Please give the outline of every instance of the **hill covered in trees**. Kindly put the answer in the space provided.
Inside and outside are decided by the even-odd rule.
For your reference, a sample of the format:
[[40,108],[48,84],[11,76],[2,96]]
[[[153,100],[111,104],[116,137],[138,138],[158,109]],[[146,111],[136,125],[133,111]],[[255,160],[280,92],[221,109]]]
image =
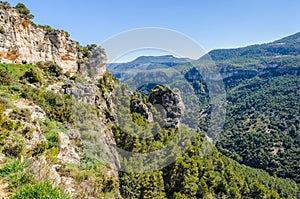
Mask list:
[[[299,121],[300,106],[299,105],[300,97],[299,76],[300,72],[299,57],[300,33],[298,33],[270,43],[235,49],[214,50],[209,52],[210,58],[219,70],[222,77],[226,91],[227,107],[227,112],[225,125],[217,143],[217,148],[224,154],[234,159],[239,162],[249,166],[262,169],[268,172],[272,175],[286,178],[290,178],[299,182],[299,175],[300,171],[299,164],[299,134],[300,130]],[[204,80],[199,72],[195,67],[198,64],[194,62],[189,63],[175,63],[169,66],[175,70],[180,71],[191,84],[199,98],[202,111],[200,114],[201,122],[199,126],[201,133],[206,134],[209,117],[205,117],[210,114],[209,93]],[[139,88],[142,93],[147,94],[156,85],[150,84]],[[143,68],[146,73],[158,74],[151,69]],[[128,80],[133,81],[138,79],[139,74],[135,74],[136,76]],[[199,60],[200,62],[207,59],[207,55]],[[161,77],[167,78],[167,75],[160,74]]]
[[[268,44],[256,45],[238,49],[220,50],[215,50],[209,53],[222,74],[227,97],[227,115],[224,130],[217,144],[217,148],[224,154],[235,159],[241,163],[268,171],[270,174],[293,179],[299,182],[299,175],[300,171],[299,162],[299,146],[300,118],[299,119],[300,108],[299,104],[300,98],[299,88],[300,82],[299,50],[300,40],[300,33],[293,35]],[[192,69],[185,75],[189,81],[192,82],[196,91],[199,85],[205,86],[201,77],[197,79],[189,78],[189,74],[194,74],[198,72]],[[203,121],[199,127],[206,131],[205,125],[208,121]],[[208,99],[209,97],[206,92],[198,95]]]

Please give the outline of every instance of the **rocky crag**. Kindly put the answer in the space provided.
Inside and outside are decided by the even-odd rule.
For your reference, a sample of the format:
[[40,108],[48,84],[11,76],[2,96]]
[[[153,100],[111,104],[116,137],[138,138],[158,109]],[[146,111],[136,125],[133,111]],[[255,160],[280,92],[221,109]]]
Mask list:
[[106,55],[104,49],[91,44],[89,51],[81,46],[75,41],[69,38],[69,34],[63,30],[56,30],[48,26],[42,26],[34,24],[31,20],[33,17],[27,9],[21,6],[12,7],[6,2],[0,2],[0,60],[4,63],[29,63],[34,64],[41,61],[45,62],[48,61],[54,62],[62,68],[64,72],[68,72],[72,74],[76,73],[79,69],[81,72],[85,72],[92,66],[97,66],[97,70],[94,71],[95,75],[101,76],[106,70],[105,66],[106,60]]
[[[106,55],[104,49],[94,44],[83,47],[77,42],[70,39],[68,33],[62,30],[56,30],[48,26],[35,25],[31,20],[33,17],[28,9],[22,4],[12,7],[6,2],[0,1],[0,84],[3,88],[0,98],[0,176],[5,178],[5,183],[13,178],[3,174],[5,168],[15,164],[25,165],[19,171],[12,171],[12,175],[16,172],[20,175],[30,176],[30,181],[22,182],[23,186],[27,184],[38,186],[44,182],[50,182],[54,189],[59,188],[72,198],[101,198],[105,194],[110,198],[119,198],[118,183],[118,173],[116,168],[119,159],[109,145],[115,143],[111,128],[114,119],[108,117],[107,112],[112,109],[111,98],[111,90],[106,89],[108,83],[114,85],[113,79],[99,84],[100,79],[107,79],[111,76],[106,73]],[[18,194],[15,190],[9,189],[6,195]],[[106,192],[102,189],[110,187]],[[12,92],[11,87],[17,88]]]

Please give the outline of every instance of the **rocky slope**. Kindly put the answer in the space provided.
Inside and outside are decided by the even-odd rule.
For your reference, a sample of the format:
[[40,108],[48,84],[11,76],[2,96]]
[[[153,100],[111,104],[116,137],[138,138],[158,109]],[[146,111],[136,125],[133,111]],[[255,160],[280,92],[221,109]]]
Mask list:
[[[105,193],[108,198],[119,198],[118,183],[118,173],[116,167],[118,163],[118,158],[110,146],[115,143],[111,128],[115,122],[107,116],[107,111],[112,109],[110,90],[106,90],[107,82],[97,85],[96,81],[86,76],[75,75],[77,77],[67,78],[64,74],[50,75],[45,70],[29,65],[21,65],[26,70],[21,73],[40,76],[40,78],[31,78],[30,82],[24,78],[11,77],[10,81],[0,84],[3,88],[0,92],[0,178],[12,185],[11,179],[18,183],[22,180],[22,187],[31,186],[40,186],[45,182],[50,182],[54,188],[58,188],[73,198],[96,198],[103,197]],[[15,70],[19,70],[20,65],[6,64],[0,64],[0,78],[17,75]],[[16,185],[18,189],[10,188],[7,194],[18,199],[24,193],[16,191],[21,187]],[[26,175],[25,180],[14,177]],[[15,170],[9,168],[17,166],[22,168]],[[11,74],[4,70],[11,69]],[[103,78],[108,78],[106,73]],[[13,86],[16,90],[11,90]]]
[[[19,4],[15,7],[11,7],[7,2],[0,1],[0,84],[3,88],[0,92],[0,175],[1,183],[10,185],[3,197],[8,196],[18,198],[30,187],[43,187],[45,182],[49,182],[53,185],[53,189],[67,194],[72,198],[97,198],[102,197],[119,198],[118,183],[118,174],[115,167],[118,163],[118,159],[114,153],[108,145],[115,143],[114,138],[110,129],[114,122],[106,115],[107,110],[112,109],[110,90],[106,89],[108,83],[114,84],[112,78],[110,82],[97,83],[99,79],[108,77],[106,70],[106,55],[104,49],[96,45],[80,46],[77,42],[70,39],[68,33],[62,30],[55,30],[48,26],[39,26],[30,21],[33,17],[23,4]],[[52,190],[47,190],[52,198],[63,198],[63,194],[59,197],[54,197]],[[25,190],[20,190],[21,187],[13,184],[14,182],[21,183]],[[27,176],[22,180],[14,176]],[[44,194],[39,198],[47,198]],[[13,86],[16,90],[10,90]]]

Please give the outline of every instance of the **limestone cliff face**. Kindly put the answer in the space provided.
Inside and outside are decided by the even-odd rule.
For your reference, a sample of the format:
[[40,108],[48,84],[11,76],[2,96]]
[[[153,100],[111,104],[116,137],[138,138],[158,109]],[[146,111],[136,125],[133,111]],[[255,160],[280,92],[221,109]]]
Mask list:
[[163,88],[163,87],[158,86],[150,91],[149,102],[153,104],[158,109],[162,112],[165,112],[165,115],[163,117],[163,126],[169,128],[175,128],[180,126],[180,121],[182,116],[184,112],[184,105],[182,100],[180,94],[173,91],[169,88],[167,87]]
[[[69,94],[73,96],[77,101],[85,104],[94,105],[97,110],[99,114],[99,118],[91,115],[89,117],[85,116],[85,111],[77,111],[81,108],[74,106],[73,111],[75,115],[74,117],[75,121],[88,124],[95,128],[90,128],[90,132],[92,139],[83,137],[81,137],[81,142],[87,146],[89,153],[94,154],[98,154],[102,159],[106,161],[108,167],[107,170],[107,176],[112,177],[118,180],[118,176],[119,160],[118,155],[114,149],[110,145],[116,145],[114,137],[112,132],[110,129],[111,126],[115,125],[114,119],[106,114],[106,110],[113,110],[113,106],[111,98],[112,93],[106,93],[102,96],[100,91],[98,87],[94,84],[87,81],[83,83],[76,82],[72,80],[68,80],[62,87],[60,91],[61,94]],[[96,146],[101,146],[101,153],[97,147]]]
[[21,16],[15,8],[8,6],[5,7],[0,5],[0,61],[7,63],[20,63],[25,62],[34,64],[40,61],[49,61],[54,62],[62,68],[64,72],[68,72],[72,74],[76,73],[79,69],[78,64],[78,60],[83,60],[81,63],[83,69],[85,65],[93,63],[93,67],[96,67],[97,76],[102,75],[106,70],[105,64],[106,60],[105,52],[102,48],[98,48],[97,55],[88,57],[84,61],[84,56],[78,49],[79,44],[76,42],[70,39],[68,33],[62,30],[54,30],[50,28],[45,28],[35,25],[28,19]]
[[147,119],[148,122],[153,122],[153,117],[152,113],[147,106],[143,101],[142,99],[133,99],[132,101],[131,99],[130,107],[130,111],[133,113],[139,113],[146,119]]

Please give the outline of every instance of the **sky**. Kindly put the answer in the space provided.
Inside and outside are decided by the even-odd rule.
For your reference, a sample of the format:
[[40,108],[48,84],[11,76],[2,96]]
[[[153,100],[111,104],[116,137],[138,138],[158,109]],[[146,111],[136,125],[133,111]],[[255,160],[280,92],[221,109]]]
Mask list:
[[79,42],[83,45],[94,43],[99,44],[111,37],[122,32],[138,28],[149,27],[154,27],[165,28],[177,31],[193,39],[207,51],[214,49],[225,48],[233,48],[262,43],[270,42],[300,31],[300,1],[296,0],[189,0],[182,1],[172,0],[95,0],[87,0],[83,1],[73,0],[43,0],[39,1],[35,0],[8,0],[9,3],[14,6],[19,2],[24,3],[35,17],[33,21],[38,24],[49,25],[57,29],[61,29],[65,30],[71,34],[71,38]]

